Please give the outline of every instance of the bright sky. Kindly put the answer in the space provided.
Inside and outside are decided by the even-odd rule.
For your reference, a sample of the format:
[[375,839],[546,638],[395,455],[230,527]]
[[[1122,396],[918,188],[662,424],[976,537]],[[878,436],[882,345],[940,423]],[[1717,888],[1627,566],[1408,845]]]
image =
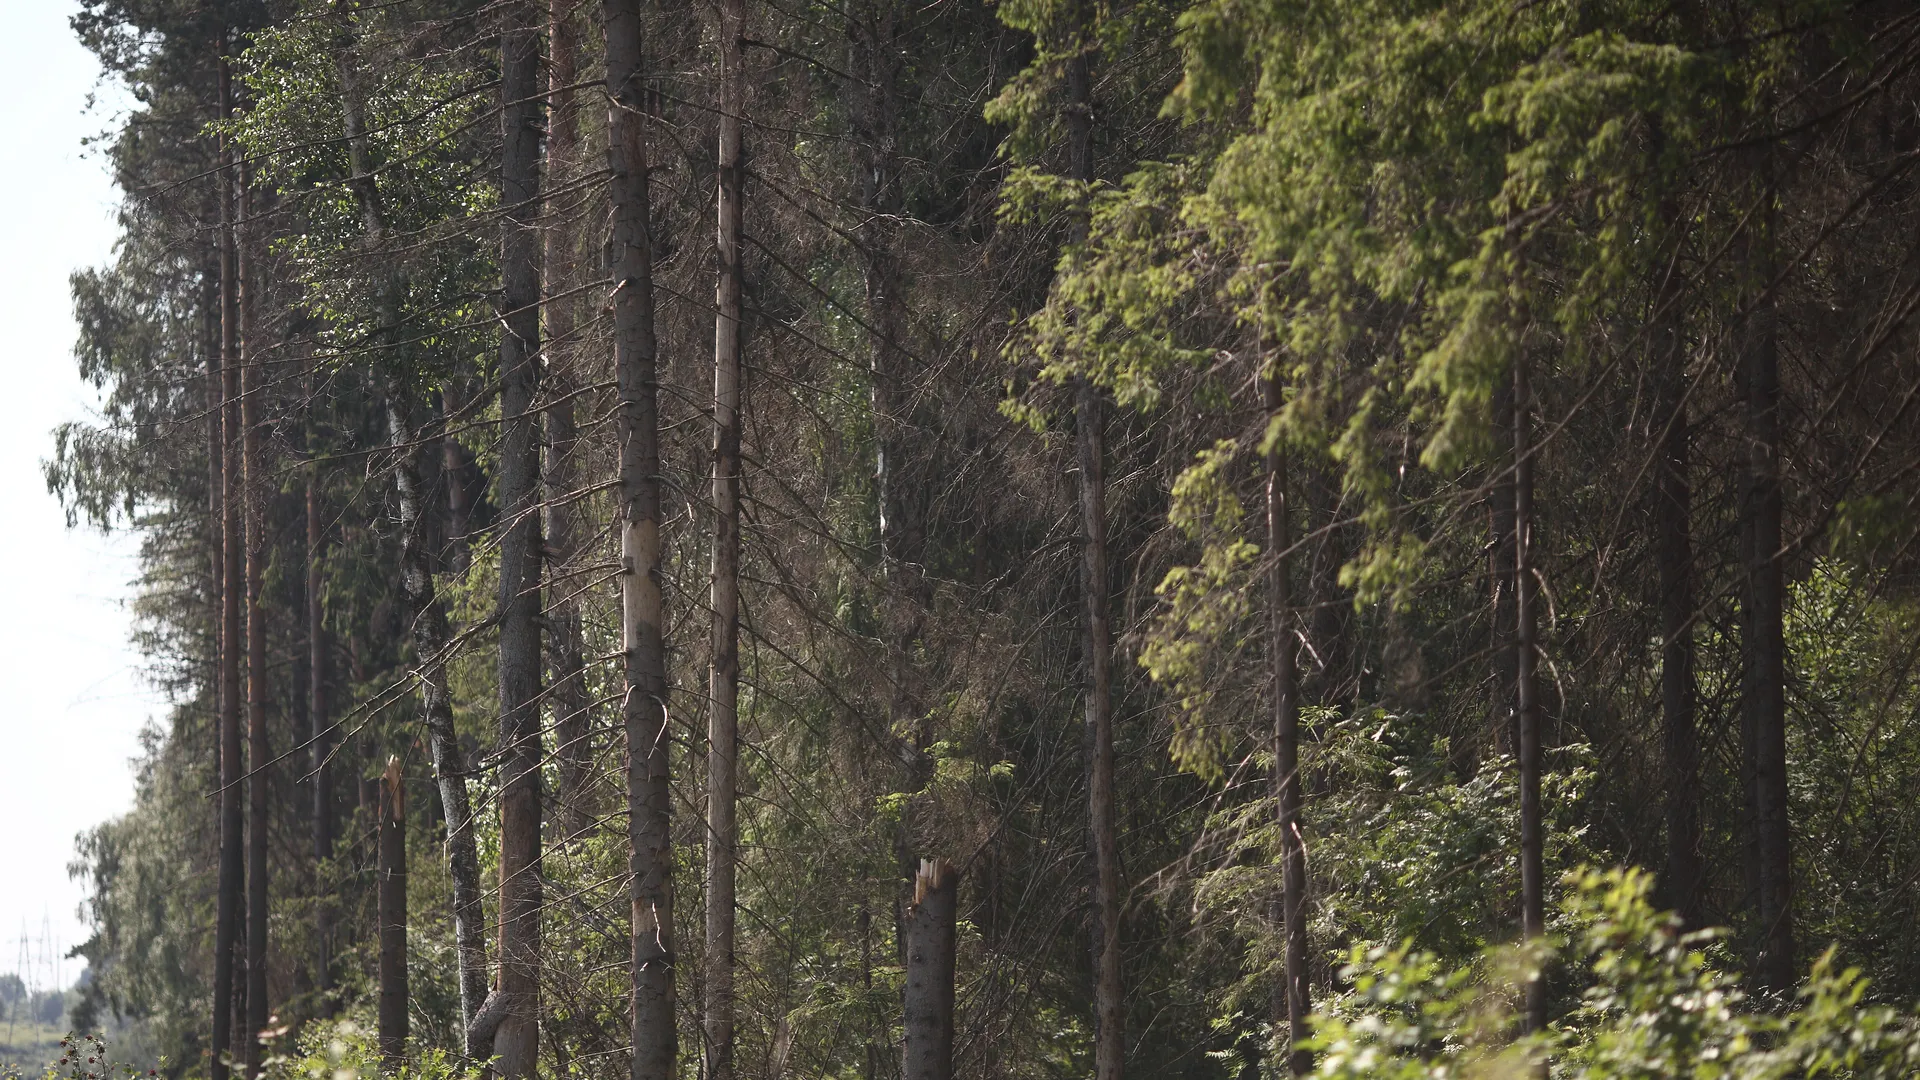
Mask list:
[[[164,716],[164,704],[140,677],[140,659],[128,644],[130,621],[124,607],[136,569],[132,537],[69,531],[40,474],[55,424],[86,417],[94,394],[76,375],[67,277],[74,268],[102,263],[111,255],[115,191],[101,159],[84,155],[80,139],[112,126],[117,88],[97,85],[98,66],[66,26],[74,0],[0,0],[0,100],[8,101],[9,152],[0,172],[0,325],[8,328],[7,375],[0,439],[0,597],[0,827],[0,973],[16,969],[24,924],[40,984],[49,978],[39,942],[44,924],[61,953],[87,934],[76,913],[83,890],[67,873],[77,833],[129,806],[138,733],[148,718]],[[64,985],[77,975],[81,964],[64,960],[56,972]],[[88,109],[89,96],[98,89],[102,105]]]

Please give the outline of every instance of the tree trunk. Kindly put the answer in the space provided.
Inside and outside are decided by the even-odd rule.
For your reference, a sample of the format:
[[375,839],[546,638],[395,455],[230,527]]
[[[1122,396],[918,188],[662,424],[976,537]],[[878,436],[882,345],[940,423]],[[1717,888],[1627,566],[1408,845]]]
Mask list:
[[509,1079],[534,1075],[538,1048],[541,888],[541,725],[539,716],[541,563],[539,532],[539,469],[535,403],[540,342],[541,251],[537,229],[540,200],[539,152],[541,117],[538,20],[531,0],[516,0],[503,8],[502,55],[501,259],[503,328],[500,343],[500,404],[502,429],[499,471],[499,744],[501,756],[500,957],[499,989],[506,1010],[493,1036],[499,1073]]
[[[233,189],[228,158],[232,149],[223,143],[220,149],[222,171],[217,179],[220,190],[221,426],[221,519],[222,581],[220,687],[220,853],[217,891],[210,1076],[215,1080],[227,1080],[235,1050],[234,1028],[240,916],[244,874],[242,786],[241,687],[243,544],[240,510],[242,497],[238,441],[240,436],[239,313],[233,221]],[[223,59],[220,71],[219,93],[223,118],[231,113],[230,73]]]
[[1493,390],[1491,406],[1494,448],[1492,460],[1502,463],[1491,486],[1488,502],[1490,543],[1488,555],[1491,628],[1490,698],[1489,721],[1494,750],[1502,755],[1517,755],[1517,713],[1514,694],[1518,676],[1517,629],[1514,589],[1517,580],[1515,569],[1515,501],[1514,472],[1504,464],[1513,461],[1514,403],[1512,384],[1503,382]]
[[1748,453],[1743,516],[1745,583],[1742,628],[1743,670],[1743,717],[1750,757],[1752,827],[1759,943],[1754,972],[1758,989],[1777,994],[1790,992],[1795,979],[1794,934],[1792,915],[1784,688],[1785,647],[1783,626],[1781,444],[1777,334],[1771,286],[1774,272],[1771,177],[1763,194],[1769,205],[1744,241],[1751,302],[1742,357]]
[[547,286],[547,374],[551,402],[546,410],[545,517],[549,569],[548,616],[554,723],[562,835],[571,839],[585,830],[592,819],[585,792],[591,761],[582,622],[575,581],[563,573],[573,568],[578,546],[575,523],[579,508],[568,499],[578,487],[577,446],[578,436],[573,395],[580,387],[577,365],[577,298],[569,295],[576,284],[575,230],[566,219],[569,209],[579,209],[580,195],[558,191],[578,179],[579,123],[574,91],[578,34],[572,13],[579,0],[549,0],[548,220],[544,236]]
[[[1302,797],[1299,770],[1299,716],[1295,636],[1289,579],[1291,540],[1288,519],[1286,456],[1276,429],[1267,431],[1267,540],[1272,561],[1269,571],[1269,614],[1272,645],[1272,697],[1275,755],[1273,782],[1282,865],[1282,920],[1285,931],[1283,1017],[1287,1024],[1287,1062],[1294,1075],[1304,1075],[1312,1070],[1312,1054],[1302,1046],[1310,1007],[1307,961],[1305,848],[1299,822]],[[1277,376],[1270,372],[1263,380],[1270,426],[1277,421],[1282,398]]]
[[[1114,793],[1114,758],[1112,724],[1111,641],[1108,608],[1108,570],[1104,494],[1104,416],[1096,387],[1083,377],[1076,377],[1074,388],[1083,553],[1081,571],[1084,606],[1083,644],[1086,657],[1085,713],[1090,845],[1094,870],[1093,923],[1092,931],[1095,1021],[1095,1080],[1120,1080],[1124,1059],[1124,1005],[1120,947],[1119,874]],[[1090,50],[1094,48],[1086,5],[1076,5],[1072,27],[1074,49],[1067,66],[1069,168],[1072,179],[1089,184],[1093,178]],[[1073,226],[1076,242],[1085,240],[1087,226],[1084,207]]]
[[[425,543],[425,493],[419,466],[425,441],[411,425],[406,386],[392,379],[386,390],[390,434],[396,449],[395,475],[400,518],[402,583],[412,621],[412,636],[422,695],[422,710],[446,827],[446,857],[451,881],[456,951],[463,1031],[474,1019],[487,995],[487,958],[482,887],[467,780],[467,763],[455,727],[446,667],[451,638],[444,604],[438,597],[431,570],[432,560]],[[468,1037],[464,1049],[470,1058],[486,1058],[489,1048]]]
[[906,964],[903,1018],[903,1080],[950,1080],[953,1076],[956,923],[958,873],[945,859],[923,860],[916,878],[913,903],[906,911]]
[[[487,961],[482,890],[464,754],[455,731],[447,672],[450,635],[446,613],[434,587],[431,554],[426,550],[425,499],[419,465],[424,443],[414,428],[410,413],[410,389],[397,373],[384,386],[390,437],[396,450],[394,470],[400,521],[402,586],[410,608],[415,659],[420,666],[422,709],[447,830],[446,855],[451,883],[457,965],[466,1056],[477,1059],[489,1056],[487,1047],[472,1034],[471,1025],[487,995]],[[371,251],[384,240],[386,229],[359,108],[350,59],[344,51],[337,53],[353,188],[361,210],[366,241]],[[385,283],[381,338],[391,348],[399,328],[403,283],[392,277]]]
[[390,758],[382,779],[379,800],[377,855],[378,966],[377,1041],[384,1065],[390,1072],[398,1069],[404,1058],[409,1031],[407,951],[407,899],[406,834],[403,779],[398,757]]
[[265,391],[254,357],[255,349],[257,283],[252,276],[249,227],[251,214],[248,171],[243,163],[238,170],[239,226],[237,272],[240,290],[240,348],[243,509],[245,532],[248,781],[246,961],[247,1000],[244,1062],[248,1078],[258,1077],[263,1066],[260,1033],[268,1027],[267,964],[269,909],[268,854],[271,756],[267,728],[268,687],[265,614],[262,598],[265,565],[268,559],[264,500],[266,480],[261,439],[261,398]]
[[[1532,557],[1533,523],[1533,449],[1530,443],[1531,398],[1526,360],[1516,357],[1513,367],[1514,585],[1516,624],[1516,697],[1520,806],[1523,939],[1532,943],[1544,935],[1544,879],[1541,786],[1542,755],[1537,671],[1539,652],[1534,594],[1536,590]],[[1537,971],[1525,981],[1525,1015],[1527,1032],[1544,1031],[1546,1023],[1546,989],[1544,980]]]
[[[307,553],[306,582],[309,695],[309,773],[312,785],[312,840],[317,879],[333,853],[335,841],[335,808],[330,758],[334,739],[329,713],[328,680],[329,649],[325,626],[324,585],[325,539],[317,461],[308,462],[305,499]],[[333,915],[331,899],[323,889],[316,889],[315,904],[316,940],[315,985],[323,1001],[322,1013],[331,1016]],[[313,448],[313,437],[309,433],[309,448]]]
[[1654,473],[1655,556],[1660,600],[1662,639],[1661,689],[1667,794],[1666,809],[1668,849],[1666,890],[1670,902],[1690,931],[1703,926],[1698,896],[1701,881],[1698,812],[1698,756],[1695,707],[1693,625],[1694,610],[1691,544],[1690,434],[1687,407],[1686,355],[1681,310],[1683,282],[1677,265],[1683,228],[1677,206],[1669,199],[1662,210],[1674,249],[1662,266],[1655,286],[1650,343],[1656,395]]
[[706,949],[704,1020],[707,1080],[733,1080],[735,885],[737,864],[738,624],[741,333],[742,113],[745,106],[741,48],[745,14],[744,0],[721,0],[718,36],[720,63],[717,217],[717,261],[711,494],[715,510],[710,585],[711,631],[708,750]]
[[657,360],[653,304],[651,215],[647,154],[647,87],[641,0],[603,0],[614,286],[611,298],[618,409],[621,618],[625,689],[622,709],[627,749],[626,772],[630,863],[632,1032],[631,1080],[670,1080],[677,1075],[670,768],[663,602]]

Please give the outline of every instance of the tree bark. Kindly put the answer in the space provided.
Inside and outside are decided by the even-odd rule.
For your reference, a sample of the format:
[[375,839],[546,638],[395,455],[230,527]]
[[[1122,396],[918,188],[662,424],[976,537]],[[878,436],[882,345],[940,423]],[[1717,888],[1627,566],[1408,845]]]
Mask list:
[[1668,199],[1661,210],[1674,246],[1655,283],[1650,342],[1656,395],[1654,470],[1655,555],[1662,630],[1661,691],[1667,796],[1666,813],[1668,847],[1666,893],[1689,930],[1703,926],[1698,896],[1701,882],[1698,811],[1698,754],[1695,706],[1693,626],[1694,608],[1691,542],[1690,434],[1687,404],[1686,352],[1681,310],[1683,282],[1677,266],[1683,226],[1677,205]]
[[1785,652],[1783,621],[1781,443],[1777,331],[1771,287],[1773,275],[1773,194],[1770,175],[1761,196],[1767,205],[1743,242],[1750,299],[1742,358],[1748,452],[1743,512],[1745,598],[1742,615],[1743,725],[1746,730],[1752,782],[1750,796],[1759,940],[1754,973],[1758,989],[1777,994],[1791,992],[1795,978],[1784,694]]
[[958,872],[945,859],[923,860],[916,878],[913,903],[906,911],[906,978],[903,1002],[903,1080],[953,1080],[953,1065],[957,899]]
[[[1542,762],[1540,709],[1537,672],[1539,647],[1534,596],[1536,589],[1532,557],[1534,473],[1533,449],[1530,443],[1531,398],[1526,359],[1516,357],[1513,367],[1514,584],[1516,624],[1516,700],[1520,803],[1522,902],[1522,931],[1524,940],[1534,943],[1544,935],[1544,903],[1543,822],[1540,790]],[[1528,976],[1524,986],[1526,1030],[1533,1033],[1546,1029],[1546,987],[1539,971]]]
[[266,480],[261,441],[261,400],[264,390],[254,357],[255,346],[257,285],[251,272],[249,177],[244,163],[237,168],[239,218],[236,266],[239,286],[240,338],[242,484],[244,492],[247,683],[248,796],[246,957],[247,999],[244,1061],[248,1078],[258,1077],[263,1066],[260,1033],[268,1027],[267,966],[269,907],[268,851],[271,755],[267,727],[268,687],[265,615],[262,594],[265,565],[268,558],[264,501]]
[[500,971],[498,987],[509,1008],[493,1037],[499,1073],[510,1080],[534,1074],[538,1045],[541,885],[541,725],[539,717],[541,562],[536,394],[540,345],[541,251],[539,239],[541,99],[538,20],[531,0],[517,0],[504,6],[502,35],[501,278],[500,402],[502,430],[498,483],[501,521],[498,612],[499,745],[501,754]]
[[578,179],[579,123],[574,91],[578,34],[572,13],[579,0],[549,0],[548,222],[543,236],[547,286],[547,376],[551,401],[545,412],[547,432],[544,476],[546,492],[545,520],[549,569],[548,606],[549,643],[558,781],[557,799],[562,817],[562,836],[573,838],[585,830],[593,818],[584,791],[592,768],[582,620],[575,581],[564,573],[573,567],[578,545],[575,523],[579,511],[569,498],[579,486],[577,460],[578,432],[572,395],[580,388],[577,366],[577,299],[569,294],[576,282],[575,232],[565,217],[581,200],[577,193],[562,195],[559,190]]
[[[446,667],[451,637],[445,609],[434,588],[431,556],[426,547],[425,492],[419,469],[424,444],[411,420],[410,387],[395,373],[384,386],[389,432],[396,454],[394,472],[400,521],[402,586],[409,606],[425,724],[447,829],[446,856],[451,884],[462,1025],[466,1032],[487,994],[487,958],[482,891],[465,757],[455,729]],[[361,118],[350,58],[343,51],[337,54],[353,188],[361,211],[366,242],[371,252],[385,239],[386,225]],[[380,339],[385,347],[394,347],[405,285],[395,276],[385,283]],[[488,1049],[468,1034],[464,1047],[468,1058],[486,1058]]]
[[[1518,677],[1517,630],[1514,590],[1517,579],[1515,571],[1514,472],[1503,464],[1492,482],[1488,502],[1490,544],[1488,553],[1491,629],[1489,722],[1495,752],[1517,756],[1517,713],[1514,692]],[[1514,401],[1512,384],[1504,381],[1494,389],[1491,404],[1494,444],[1493,461],[1504,463],[1513,461]]]
[[404,788],[399,759],[395,756],[388,761],[380,786],[377,852],[378,968],[377,1042],[384,1065],[390,1071],[397,1070],[404,1059],[409,1032],[407,950],[407,881]]
[[[241,899],[244,886],[241,709],[242,598],[244,594],[239,443],[239,311],[233,228],[234,206],[229,146],[222,142],[220,149],[220,297],[221,539],[220,782],[220,853],[217,891],[210,1076],[215,1080],[227,1080],[235,1050],[234,1027]],[[218,78],[222,117],[232,114],[230,70],[223,58]]]
[[[1076,434],[1083,550],[1081,572],[1084,602],[1083,645],[1086,656],[1085,714],[1090,844],[1094,871],[1092,933],[1095,1021],[1095,1080],[1118,1080],[1124,1072],[1124,1003],[1120,945],[1119,874],[1114,796],[1114,758],[1112,724],[1111,637],[1108,609],[1108,569],[1104,491],[1104,411],[1095,386],[1082,376],[1074,379]],[[1083,184],[1093,179],[1091,76],[1092,30],[1086,5],[1075,4],[1071,27],[1073,50],[1066,71],[1070,177]],[[1087,226],[1084,207],[1073,227],[1076,242],[1085,241]]]
[[[308,763],[312,789],[311,828],[316,877],[333,854],[335,842],[335,808],[330,756],[334,740],[330,718],[329,683],[329,648],[325,625],[324,582],[325,538],[317,460],[308,461],[305,494],[305,515],[307,550],[306,584],[309,697]],[[323,1000],[322,1012],[331,1015],[331,993],[334,984],[332,963],[333,911],[331,897],[316,889],[315,904],[316,939],[315,986]],[[315,443],[309,432],[310,451]]]
[[741,48],[745,14],[744,0],[721,0],[718,34],[720,64],[713,415],[711,495],[715,507],[710,587],[711,631],[708,744],[706,955],[704,1018],[707,1077],[711,1080],[733,1080],[735,887],[737,865],[738,617],[740,458],[742,155],[742,113],[745,106]]
[[[396,449],[395,476],[400,517],[402,582],[412,621],[412,636],[422,695],[422,710],[446,827],[446,857],[451,881],[462,1029],[473,1020],[487,995],[487,955],[483,896],[464,752],[455,729],[447,670],[451,637],[444,603],[438,598],[425,541],[425,492],[418,463],[427,441],[412,427],[406,387],[396,379],[390,381],[386,391],[390,434]],[[489,1049],[468,1039],[464,1050],[470,1058],[486,1058]]]
[[619,527],[621,551],[621,626],[625,689],[622,708],[627,757],[625,765],[630,857],[632,1031],[631,1080],[672,1080],[677,1074],[670,767],[663,601],[657,361],[652,273],[653,249],[646,135],[648,88],[640,0],[603,0],[612,228],[612,309],[614,361],[619,397],[616,437],[619,445]]
[[[1269,571],[1269,614],[1272,645],[1272,698],[1275,758],[1273,782],[1282,866],[1282,919],[1285,935],[1282,1012],[1287,1025],[1287,1063],[1294,1075],[1305,1075],[1312,1070],[1312,1054],[1302,1046],[1311,1009],[1307,964],[1305,847],[1300,825],[1302,793],[1299,771],[1299,707],[1295,656],[1297,652],[1289,580],[1291,539],[1288,518],[1287,459],[1276,430],[1269,429],[1266,463],[1268,545],[1272,562]],[[1276,422],[1282,402],[1277,375],[1269,373],[1263,380],[1269,424]]]

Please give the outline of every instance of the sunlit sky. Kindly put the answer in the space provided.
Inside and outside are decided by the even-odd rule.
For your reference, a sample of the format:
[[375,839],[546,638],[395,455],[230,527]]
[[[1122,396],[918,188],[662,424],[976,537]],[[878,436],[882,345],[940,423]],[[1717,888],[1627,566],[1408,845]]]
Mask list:
[[[40,941],[43,925],[61,952],[87,934],[77,912],[84,889],[67,875],[77,833],[126,809],[133,793],[130,764],[144,723],[164,716],[164,704],[140,676],[141,661],[128,644],[130,625],[125,606],[136,571],[134,538],[66,530],[60,506],[47,491],[40,471],[56,424],[87,417],[94,393],[77,376],[71,349],[74,335],[67,281],[70,271],[111,257],[116,192],[101,159],[82,148],[82,139],[112,127],[122,95],[100,82],[98,66],[67,28],[72,0],[0,0],[0,99],[9,102],[7,148],[0,166],[0,326],[6,327],[6,375],[0,399],[0,652],[0,920],[0,973],[17,968],[25,926],[34,963],[24,975],[45,986],[50,976]],[[51,973],[64,984],[79,973],[79,961],[64,961]]]

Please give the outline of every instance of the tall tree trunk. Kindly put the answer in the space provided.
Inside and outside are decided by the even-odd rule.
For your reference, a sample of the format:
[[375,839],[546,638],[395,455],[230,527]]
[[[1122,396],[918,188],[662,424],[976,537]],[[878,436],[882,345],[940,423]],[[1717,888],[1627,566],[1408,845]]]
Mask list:
[[[1092,932],[1095,1020],[1095,1080],[1120,1080],[1124,1059],[1124,1007],[1120,934],[1120,891],[1114,787],[1114,757],[1112,723],[1111,637],[1108,609],[1108,565],[1104,493],[1104,411],[1095,386],[1083,377],[1076,377],[1074,391],[1083,553],[1081,571],[1084,606],[1083,645],[1086,658],[1085,714],[1090,844],[1094,871]],[[1093,179],[1090,51],[1095,47],[1085,5],[1075,5],[1074,50],[1067,67],[1069,167],[1072,178],[1085,184]],[[1074,226],[1077,241],[1086,238],[1085,211]]]
[[[334,742],[328,693],[329,648],[325,624],[324,585],[325,529],[322,516],[318,460],[308,461],[305,491],[305,515],[307,550],[306,583],[309,695],[308,765],[313,790],[311,820],[316,879],[333,855],[335,840],[335,812],[331,757]],[[331,1015],[333,980],[332,958],[334,910],[323,884],[315,894],[315,929],[316,933],[315,986],[323,1001],[322,1014]],[[316,447],[311,430],[308,437],[310,451]]]
[[[395,473],[400,522],[402,583],[412,621],[412,637],[421,689],[423,715],[446,827],[446,857],[451,880],[456,954],[463,1030],[474,1021],[487,995],[487,958],[483,893],[467,782],[468,766],[455,727],[447,671],[451,636],[444,604],[438,596],[432,574],[432,558],[425,543],[426,493],[420,474],[420,459],[428,442],[411,424],[408,388],[395,378],[386,389],[389,429],[396,450]],[[486,1041],[467,1036],[464,1050],[471,1059],[488,1056]]]
[[565,218],[570,208],[579,208],[580,194],[560,190],[578,179],[579,123],[574,90],[578,33],[573,13],[580,0],[549,0],[548,220],[544,236],[547,288],[547,376],[551,402],[546,410],[545,513],[549,571],[548,616],[553,712],[563,837],[578,836],[592,820],[584,791],[591,765],[582,622],[575,581],[564,573],[573,567],[578,543],[575,522],[579,509],[568,499],[577,488],[577,428],[572,394],[579,389],[576,334],[578,301],[570,294],[576,282],[575,229]]
[[1743,517],[1745,581],[1742,628],[1743,670],[1743,718],[1749,749],[1759,947],[1754,971],[1758,988],[1775,993],[1790,992],[1795,979],[1784,695],[1785,646],[1783,625],[1781,445],[1777,332],[1772,294],[1774,227],[1772,177],[1767,175],[1761,195],[1767,204],[1744,241],[1750,300],[1742,358],[1748,452]]
[[1666,816],[1668,847],[1666,893],[1688,929],[1701,928],[1698,802],[1698,756],[1695,707],[1693,626],[1694,608],[1691,543],[1690,434],[1687,407],[1686,353],[1681,310],[1683,283],[1678,264],[1683,226],[1677,205],[1669,198],[1661,209],[1673,248],[1655,282],[1650,343],[1656,394],[1654,473],[1655,556],[1660,597],[1662,637],[1661,688],[1667,795]]
[[247,1000],[244,1062],[248,1078],[258,1077],[263,1066],[260,1033],[268,1027],[267,962],[269,901],[268,854],[271,756],[267,728],[268,687],[265,612],[262,596],[265,565],[268,559],[264,500],[266,481],[261,440],[261,399],[265,390],[255,362],[257,283],[251,272],[249,175],[243,163],[238,169],[239,236],[237,266],[240,291],[240,338],[242,479],[244,492],[247,670],[248,814],[247,841],[247,940],[246,944]]
[[382,778],[379,800],[377,855],[378,973],[377,1043],[386,1069],[397,1070],[404,1059],[409,1032],[407,950],[407,899],[406,832],[403,777],[398,757],[390,758]]
[[711,631],[708,748],[706,955],[704,1018],[707,1080],[733,1080],[734,1026],[735,882],[737,865],[738,625],[741,334],[742,112],[745,106],[741,48],[745,14],[744,0],[721,0],[718,33],[720,76],[718,132],[717,261],[711,495],[715,509],[710,587]]
[[1494,448],[1492,460],[1501,463],[1489,491],[1489,598],[1491,623],[1489,723],[1495,752],[1517,756],[1517,714],[1514,692],[1518,677],[1517,628],[1514,589],[1517,580],[1515,570],[1515,503],[1514,472],[1505,464],[1513,461],[1514,401],[1512,384],[1503,380],[1494,388],[1491,405]]
[[903,1000],[903,1080],[953,1080],[953,1065],[957,899],[958,872],[945,859],[923,860],[916,878],[914,899],[906,914],[906,967]]
[[[1531,396],[1525,357],[1516,357],[1513,366],[1514,583],[1516,623],[1516,697],[1520,806],[1523,939],[1533,943],[1544,935],[1544,893],[1543,828],[1541,798],[1541,722],[1537,672],[1539,653],[1534,595],[1536,590],[1532,556],[1533,526],[1533,448],[1530,441]],[[1546,1026],[1546,989],[1544,979],[1536,972],[1525,982],[1525,1018],[1528,1032],[1541,1032]]]
[[[466,1056],[478,1059],[488,1057],[488,1041],[472,1029],[487,996],[487,958],[482,890],[464,753],[455,730],[447,672],[451,637],[445,609],[434,588],[431,553],[426,548],[426,496],[419,465],[426,443],[411,421],[410,388],[399,373],[405,367],[396,356],[384,389],[390,438],[395,448],[394,472],[400,521],[402,586],[408,602],[416,662],[420,665],[422,709],[446,826],[446,858],[451,882],[457,968]],[[376,252],[386,235],[386,225],[363,124],[351,57],[343,50],[336,54],[352,175],[349,181],[360,207],[368,252]],[[380,335],[383,347],[396,348],[406,284],[395,274],[384,283]]]
[[632,1031],[631,1080],[670,1080],[677,1075],[670,766],[663,603],[657,353],[654,329],[653,252],[647,154],[647,86],[641,0],[603,0],[612,230],[614,364],[618,386],[619,522],[621,553],[621,624],[625,690],[623,697],[630,866]]
[[[220,690],[220,851],[216,909],[211,1072],[212,1080],[228,1080],[230,1055],[235,1056],[234,1027],[240,920],[244,873],[242,785],[241,688],[243,544],[240,510],[242,498],[238,441],[240,435],[239,312],[233,229],[234,200],[229,157],[231,149],[222,141],[219,179],[221,212],[220,249],[221,366],[221,520],[222,580]],[[221,61],[219,93],[223,118],[231,113],[230,73],[225,60]]]
[[536,393],[540,344],[541,248],[539,239],[541,99],[538,20],[531,0],[515,0],[503,7],[501,204],[504,209],[500,245],[503,326],[500,343],[500,404],[502,428],[498,488],[501,503],[498,666],[501,771],[500,930],[500,990],[505,1011],[493,1037],[500,1075],[511,1079],[533,1075],[537,1058],[541,930],[541,725],[539,717],[541,561]]
[[1295,636],[1289,579],[1291,538],[1287,514],[1288,506],[1286,456],[1275,428],[1282,402],[1277,373],[1268,373],[1263,382],[1269,422],[1267,458],[1267,539],[1272,561],[1269,573],[1269,614],[1272,643],[1272,698],[1275,756],[1273,784],[1282,864],[1282,919],[1285,933],[1283,1017],[1287,1024],[1288,1066],[1295,1075],[1304,1075],[1312,1070],[1312,1054],[1302,1046],[1310,1007],[1307,961],[1305,848],[1300,826],[1299,721]]

